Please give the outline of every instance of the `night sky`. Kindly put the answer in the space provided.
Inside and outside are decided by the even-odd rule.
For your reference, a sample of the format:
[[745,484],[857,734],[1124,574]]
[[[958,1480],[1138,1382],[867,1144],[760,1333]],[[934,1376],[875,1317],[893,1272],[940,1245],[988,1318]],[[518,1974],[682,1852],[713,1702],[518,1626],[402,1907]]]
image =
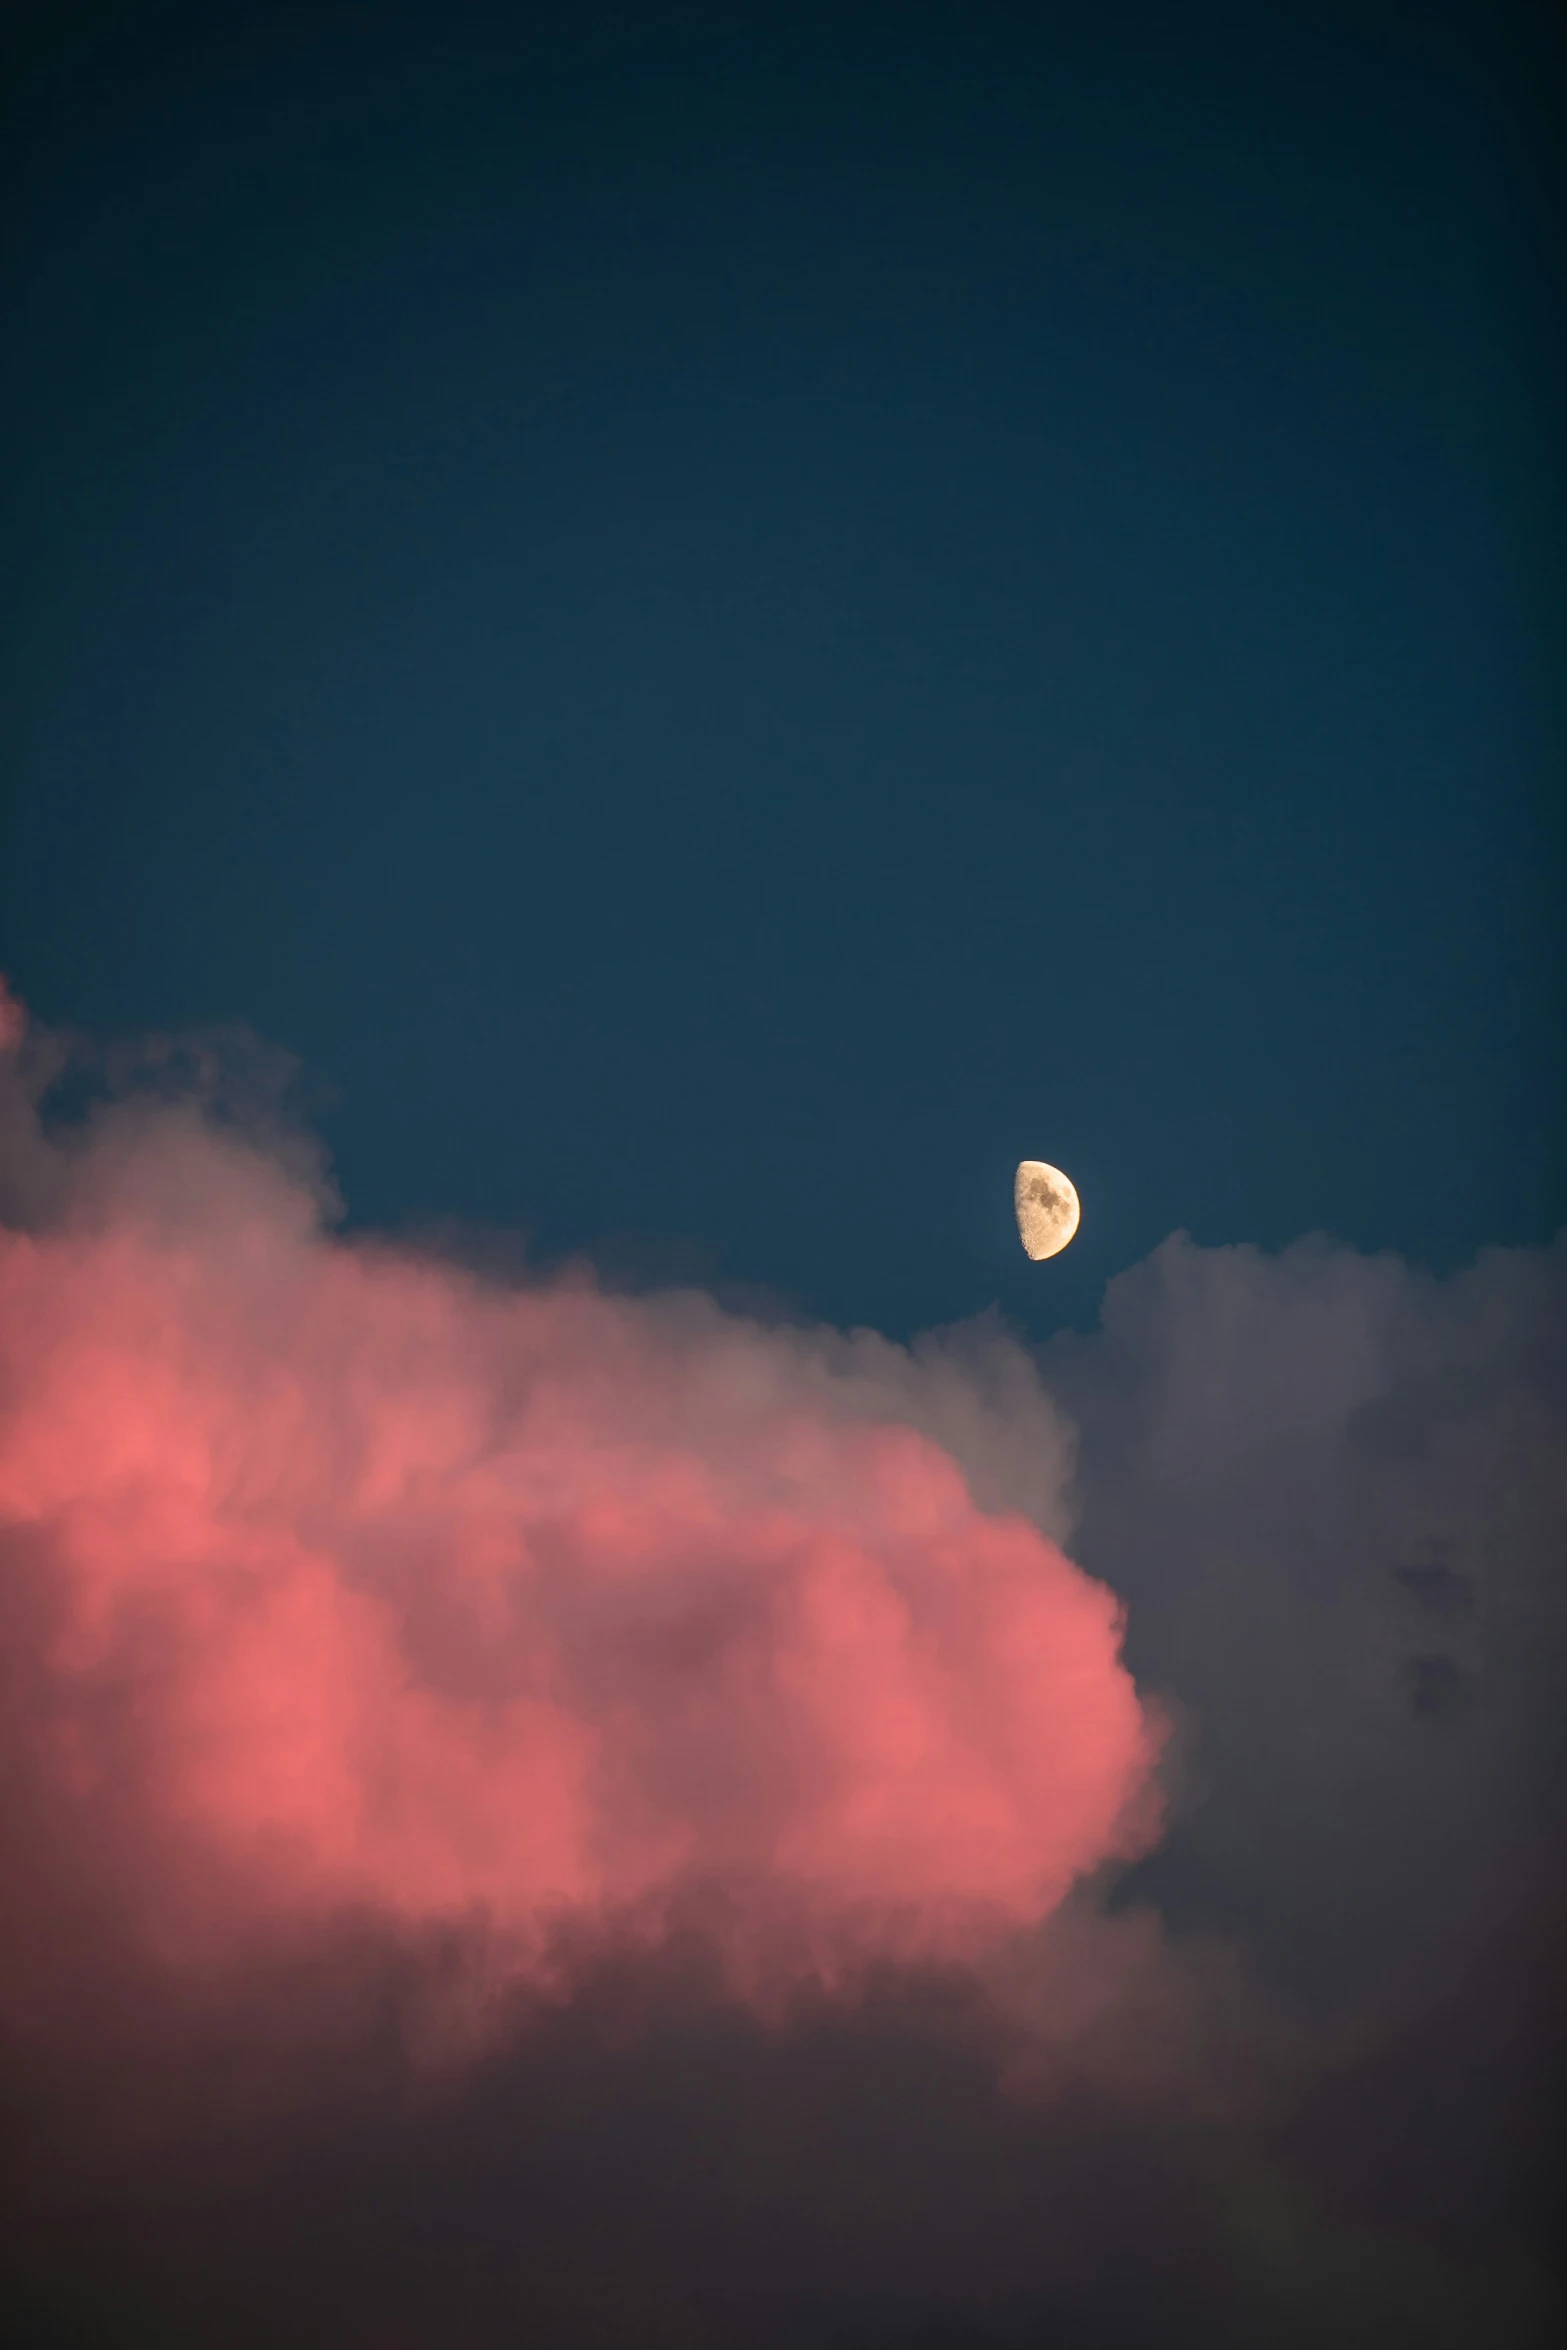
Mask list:
[[[0,970],[34,1025],[0,1124],[0,1201],[19,1254],[0,1387],[0,1552],[9,1580],[1,1852],[26,1929],[0,1933],[6,2180],[30,2184],[0,2257],[28,2342],[436,2350],[1316,2343],[1520,2349],[1546,2337],[1562,1797],[1562,1411],[1567,1392],[1564,830],[1561,55],[1544,9],[1350,7],[234,5],[29,6],[7,34],[4,747]],[[218,1963],[192,1929],[170,1974],[124,1884],[165,1880],[173,1747],[190,1647],[148,1596],[120,1662],[59,1663],[81,1559],[186,1556],[142,1490],[29,1483],[79,1441],[29,1402],[70,1361],[83,1458],[128,1458],[94,1364],[163,1356],[249,1427],[272,1369],[310,1398],[297,1446],[414,1362],[383,1431],[485,1390],[498,1429],[522,1380],[599,1364],[598,1445],[737,1346],[769,1399],[737,1435],[701,1380],[646,1440],[706,1466],[736,1558],[804,1419],[832,1438],[798,1506],[839,1531],[883,1507],[866,1422],[944,1447],[983,1522],[1010,1508],[1124,1602],[1126,1664],[1168,1721],[1165,1827],[1130,1842],[1086,1825],[1051,1988],[1114,1980],[1108,2013],[1031,2038],[965,1942],[881,1939],[853,1996],[797,1972],[789,2020],[708,1974],[703,1928],[572,1960],[570,1996],[536,2010],[537,1976],[438,2089],[406,2086],[402,2027],[490,1897],[364,1842],[332,1915],[288,1896]],[[358,1469],[286,1503],[297,1544],[398,1582],[415,1677],[447,1654],[444,1569],[493,1505],[453,1453],[361,1557]],[[62,1673],[98,1671],[135,1820],[64,1775]],[[488,1324],[457,1264],[530,1313],[601,1290],[609,1319],[490,1367]],[[1010,1208],[1020,1156],[1068,1170],[1084,1220],[1060,1261],[1029,1265]],[[694,1542],[670,1470],[602,1473],[675,1593]],[[277,1168],[338,1237],[277,1240],[279,1297],[367,1265],[365,1302],[269,1310],[245,1234],[294,1232]],[[593,1735],[617,1738],[610,1644],[551,1615]],[[114,1256],[156,1197],[164,1246],[205,1270],[128,1293]],[[191,1574],[249,1553],[226,1500]],[[243,1483],[245,1543],[291,1484]],[[395,1265],[420,1266],[448,1305],[406,1306]],[[946,1897],[934,1845],[898,1896]],[[676,1702],[637,1682],[657,1744]],[[782,1868],[753,1822],[745,1866]]]

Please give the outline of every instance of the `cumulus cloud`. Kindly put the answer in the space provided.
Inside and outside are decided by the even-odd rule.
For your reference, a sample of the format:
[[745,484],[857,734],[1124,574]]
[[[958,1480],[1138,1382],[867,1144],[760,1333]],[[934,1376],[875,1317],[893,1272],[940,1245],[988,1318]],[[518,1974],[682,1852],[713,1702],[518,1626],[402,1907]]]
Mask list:
[[1551,2305],[1537,2202],[1551,2115],[1553,1890],[1559,1846],[1566,1251],[1490,1252],[1450,1281],[1314,1240],[1275,1256],[1173,1240],[1110,1286],[1100,1332],[1033,1351],[989,1318],[900,1347],[874,1333],[763,1327],[694,1292],[619,1298],[585,1280],[497,1282],[418,1249],[343,1237],[323,1162],[284,1114],[289,1070],[251,1044],[157,1044],[108,1066],[27,1027],[0,998],[0,1840],[0,2058],[7,2090],[5,2281],[56,2340],[424,2350],[496,2344],[1298,2341],[1522,2345],[1545,2337]]
[[1567,1247],[1485,1251],[1473,1265],[1442,1281],[1392,1256],[1366,1258],[1317,1238],[1270,1257],[1251,1247],[1200,1249],[1180,1234],[1109,1286],[1100,1334],[1047,1349],[1047,1383],[1082,1428],[1078,1553],[1127,1600],[1136,1669],[1178,1693],[1191,1718],[1191,1762],[1201,1794],[1156,1863],[1163,1882],[1239,1929],[1276,1970],[1322,1999],[1398,1974],[1457,1932],[1489,1887],[1527,1870],[1553,1829],[1560,1789],[1559,1694],[1567,1611],[1561,1564],[1567,1552]]
[[[251,1922],[364,1908],[410,1924],[479,1917],[536,1973],[562,1931],[638,1919],[656,1937],[672,1902],[706,1888],[720,1901],[735,1979],[761,1994],[874,1957],[962,1957],[1050,1914],[1082,1874],[1149,1841],[1156,1734],[1119,1659],[1120,1608],[1023,1514],[982,1510],[956,1462],[920,1425],[983,1437],[1006,1417],[953,1355],[772,1334],[694,1299],[625,1301],[582,1286],[489,1289],[445,1264],[331,1238],[298,1174],[193,1113],[135,1101],[98,1120],[34,1229],[1,1238],[0,1497],[18,1600],[27,1767],[49,1790],[56,1835],[138,1851],[122,1889],[127,1927],[179,1963]],[[1049,1419],[1012,1358],[993,1373]]]

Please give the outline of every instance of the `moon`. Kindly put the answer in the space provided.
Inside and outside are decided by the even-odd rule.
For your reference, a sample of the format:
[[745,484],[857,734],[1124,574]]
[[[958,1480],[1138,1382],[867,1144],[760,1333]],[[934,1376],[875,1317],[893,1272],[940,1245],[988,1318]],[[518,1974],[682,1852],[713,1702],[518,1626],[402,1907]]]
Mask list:
[[1076,1233],[1081,1216],[1078,1194],[1068,1177],[1059,1170],[1041,1161],[1023,1160],[1016,1169],[1014,1199],[1020,1237],[1026,1254],[1036,1262],[1050,1258],[1063,1251]]

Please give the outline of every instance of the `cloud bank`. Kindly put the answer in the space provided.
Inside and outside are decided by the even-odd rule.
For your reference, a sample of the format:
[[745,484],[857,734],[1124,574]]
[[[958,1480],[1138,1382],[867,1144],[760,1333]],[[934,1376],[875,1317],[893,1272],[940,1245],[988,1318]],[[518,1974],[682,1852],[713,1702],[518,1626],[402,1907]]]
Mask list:
[[1450,1282],[1314,1241],[1277,1257],[1174,1240],[1110,1286],[1101,1333],[1031,1352],[989,1319],[900,1348],[874,1334],[764,1327],[693,1293],[622,1299],[581,1278],[504,1286],[423,1251],[340,1237],[322,1164],[281,1118],[266,1056],[164,1045],[83,1081],[81,1051],[32,1031],[0,998],[0,1839],[0,2059],[7,2088],[7,2287],[57,2341],[370,2345],[1251,2341],[1530,2343],[1550,2322],[1540,2211],[1557,2047],[1548,1994],[1559,1848],[1564,1250],[1493,1252]]

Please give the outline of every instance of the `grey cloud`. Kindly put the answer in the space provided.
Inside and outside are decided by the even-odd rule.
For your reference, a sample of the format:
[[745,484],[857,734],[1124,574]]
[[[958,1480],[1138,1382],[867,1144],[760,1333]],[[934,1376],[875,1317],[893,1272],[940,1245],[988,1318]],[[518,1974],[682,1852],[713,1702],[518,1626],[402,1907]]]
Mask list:
[[1201,1800],[1190,1807],[1153,1870],[1196,1907],[1216,1909],[1292,1981],[1324,1996],[1347,1993],[1428,1950],[1552,1824],[1560,1789],[1559,1706],[1567,1613],[1567,1491],[1562,1440],[1567,1379],[1567,1247],[1491,1252],[1448,1280],[1312,1239],[1271,1258],[1252,1248],[1200,1249],[1180,1234],[1109,1286],[1101,1333],[1045,1349],[1045,1383],[1080,1426],[1079,1557],[1127,1598],[1130,1658],[1145,1683],[1174,1691],[1186,1712]]

